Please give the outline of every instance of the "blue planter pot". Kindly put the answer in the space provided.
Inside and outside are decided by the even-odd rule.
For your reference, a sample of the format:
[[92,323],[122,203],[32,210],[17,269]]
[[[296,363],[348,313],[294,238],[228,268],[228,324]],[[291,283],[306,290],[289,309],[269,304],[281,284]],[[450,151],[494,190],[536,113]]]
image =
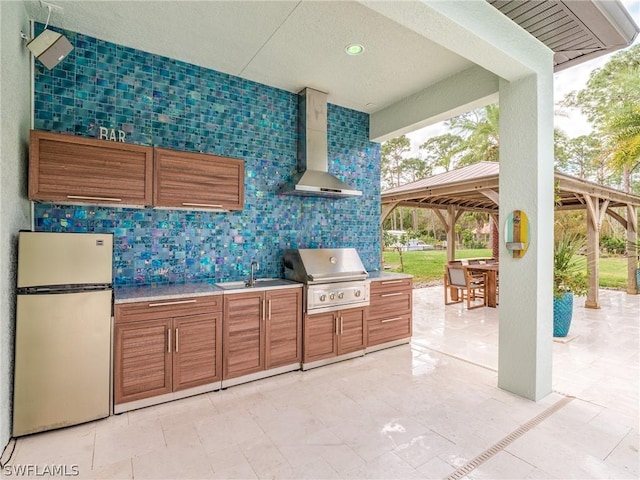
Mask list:
[[554,337],[566,337],[569,331],[572,317],[573,305],[573,293],[565,293],[559,298],[554,298],[554,306],[553,310],[554,316],[554,324],[553,333]]
[[640,289],[640,269],[639,267],[636,271],[636,278],[637,282],[636,284],[639,289]]

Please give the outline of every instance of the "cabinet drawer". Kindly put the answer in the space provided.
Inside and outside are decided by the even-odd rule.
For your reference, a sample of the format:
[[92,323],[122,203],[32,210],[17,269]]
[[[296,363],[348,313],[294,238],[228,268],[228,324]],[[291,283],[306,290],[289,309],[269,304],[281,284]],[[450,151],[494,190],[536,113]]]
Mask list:
[[370,285],[370,291],[371,295],[383,293],[391,291],[397,291],[412,288],[413,280],[412,278],[403,278],[401,279],[391,279],[375,281],[372,281]]
[[202,314],[222,311],[222,295],[208,296],[188,297],[154,301],[119,304],[115,304],[115,324],[121,323],[142,321],[151,319],[167,317],[178,317],[187,315]]
[[369,311],[370,318],[379,318],[383,316],[387,316],[408,313],[412,310],[412,289],[405,289],[403,290],[387,290],[371,292]]
[[407,314],[390,316],[375,319],[369,318],[367,325],[368,327],[368,346],[372,346],[399,339],[411,337],[412,333],[412,313]]

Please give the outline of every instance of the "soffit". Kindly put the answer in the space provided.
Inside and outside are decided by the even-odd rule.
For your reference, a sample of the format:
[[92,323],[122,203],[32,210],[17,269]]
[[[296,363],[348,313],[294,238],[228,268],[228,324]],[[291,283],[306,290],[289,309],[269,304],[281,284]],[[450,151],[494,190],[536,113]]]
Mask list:
[[566,1],[544,0],[486,0],[493,6],[554,51],[554,64],[557,71],[587,60],[628,46],[638,33],[638,27],[623,6],[617,2],[587,1],[574,0]]

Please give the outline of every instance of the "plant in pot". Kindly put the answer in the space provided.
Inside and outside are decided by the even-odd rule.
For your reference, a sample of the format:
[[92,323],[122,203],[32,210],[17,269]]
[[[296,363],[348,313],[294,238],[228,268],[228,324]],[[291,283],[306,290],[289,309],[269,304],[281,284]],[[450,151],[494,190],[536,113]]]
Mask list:
[[584,245],[584,241],[575,235],[563,235],[555,242],[554,249],[554,329],[553,333],[555,337],[566,337],[570,327],[573,310],[573,295],[581,296],[586,295],[588,288],[588,283],[584,265],[579,260],[576,256],[579,249]]

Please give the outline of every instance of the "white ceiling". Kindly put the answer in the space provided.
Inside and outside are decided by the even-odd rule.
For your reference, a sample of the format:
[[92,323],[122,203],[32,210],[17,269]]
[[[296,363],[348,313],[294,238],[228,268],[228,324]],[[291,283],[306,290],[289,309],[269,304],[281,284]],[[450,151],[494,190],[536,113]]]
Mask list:
[[[195,64],[296,93],[307,86],[329,93],[328,102],[370,113],[379,110],[429,85],[469,67],[471,63],[356,2],[284,1],[115,1],[109,2],[52,0],[62,11],[54,10],[51,17],[52,25],[131,47]],[[37,1],[27,1],[29,16],[41,22],[46,22],[47,10]],[[343,50],[349,43],[361,43],[366,51],[358,57],[348,56]]]
[[[88,1],[50,0],[63,10],[53,9],[51,20],[52,25],[127,46],[209,68],[293,92],[309,87],[328,92],[328,102],[370,113],[374,113],[440,81],[468,69],[472,63],[358,2],[305,0],[295,1],[141,1]],[[47,9],[39,0],[24,0],[29,17],[44,23],[47,17]],[[361,43],[365,48],[364,54],[353,58],[345,54],[344,47],[351,43]],[[421,2],[411,2],[414,8],[421,8]],[[499,5],[512,2],[494,2]]]

